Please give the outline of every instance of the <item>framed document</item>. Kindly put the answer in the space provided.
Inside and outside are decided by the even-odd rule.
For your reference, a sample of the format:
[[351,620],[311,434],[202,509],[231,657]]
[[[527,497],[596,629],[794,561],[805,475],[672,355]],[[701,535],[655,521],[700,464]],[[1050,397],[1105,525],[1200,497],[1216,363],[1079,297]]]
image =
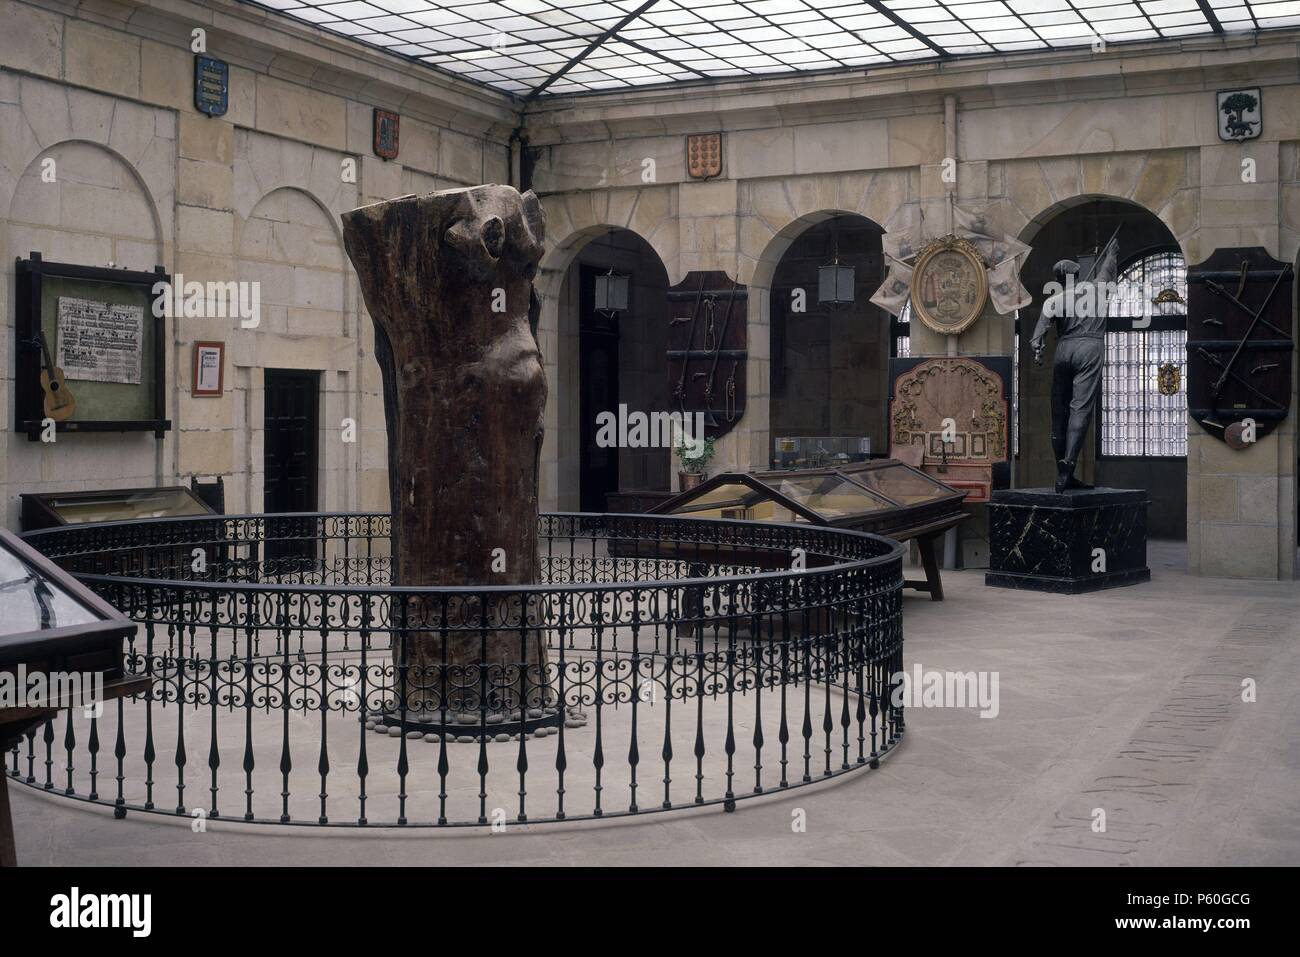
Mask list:
[[192,381],[191,396],[196,397],[220,397],[224,391],[224,342],[214,341],[198,341],[193,344],[192,361]]
[[172,424],[166,417],[166,352],[165,319],[159,289],[168,287],[171,279],[160,266],[150,272],[49,262],[33,251],[27,259],[16,260],[15,386],[14,429],[38,441],[51,420],[59,433],[151,431],[160,439]]

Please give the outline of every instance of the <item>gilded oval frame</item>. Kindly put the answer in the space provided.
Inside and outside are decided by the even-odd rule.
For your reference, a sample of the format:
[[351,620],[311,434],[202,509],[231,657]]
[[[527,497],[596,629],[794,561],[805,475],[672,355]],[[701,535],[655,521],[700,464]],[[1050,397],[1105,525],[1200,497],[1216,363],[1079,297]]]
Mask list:
[[911,301],[913,311],[929,329],[944,335],[958,335],[970,328],[983,312],[988,298],[988,277],[983,259],[973,245],[961,237],[947,236],[929,243],[918,255],[913,272],[912,287],[914,291],[924,279],[927,270],[939,253],[954,252],[968,260],[974,270],[977,288],[974,305],[957,322],[945,322],[934,316],[919,298],[912,294]]

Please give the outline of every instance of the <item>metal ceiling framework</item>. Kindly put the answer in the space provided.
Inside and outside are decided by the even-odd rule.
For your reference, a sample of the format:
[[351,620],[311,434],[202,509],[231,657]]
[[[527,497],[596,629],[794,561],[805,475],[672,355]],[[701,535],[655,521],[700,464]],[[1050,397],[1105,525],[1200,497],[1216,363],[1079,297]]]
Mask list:
[[871,68],[905,62],[941,61],[968,56],[1052,50],[1188,36],[1237,33],[1300,26],[1300,0],[486,0],[243,0],[527,101],[543,96],[575,95],[694,82]]

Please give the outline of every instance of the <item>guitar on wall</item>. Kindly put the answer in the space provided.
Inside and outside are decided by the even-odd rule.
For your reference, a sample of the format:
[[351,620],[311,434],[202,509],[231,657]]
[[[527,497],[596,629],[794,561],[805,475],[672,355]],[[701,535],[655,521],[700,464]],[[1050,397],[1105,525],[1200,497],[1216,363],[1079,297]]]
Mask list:
[[54,365],[49,352],[46,339],[42,331],[38,335],[43,357],[43,368],[40,375],[40,383],[44,396],[43,407],[45,416],[55,421],[66,421],[74,414],[76,406],[75,398],[67,386],[62,368]]

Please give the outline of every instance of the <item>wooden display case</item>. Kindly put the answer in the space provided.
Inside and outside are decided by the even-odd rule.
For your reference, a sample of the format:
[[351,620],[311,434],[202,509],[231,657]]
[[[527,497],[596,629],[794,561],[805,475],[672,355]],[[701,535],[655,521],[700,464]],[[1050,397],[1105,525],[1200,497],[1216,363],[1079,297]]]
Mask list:
[[926,573],[926,581],[908,581],[907,586],[929,592],[933,600],[942,600],[943,594],[935,546],[940,535],[969,516],[961,508],[965,493],[937,480],[918,469],[894,459],[878,459],[831,468],[740,473],[722,473],[654,508],[655,513],[723,519],[804,523],[848,528],[875,533],[900,541],[916,540]]
[[181,486],[53,493],[23,493],[20,497],[22,501],[21,520],[24,532],[66,525],[138,519],[218,514],[191,489]]

